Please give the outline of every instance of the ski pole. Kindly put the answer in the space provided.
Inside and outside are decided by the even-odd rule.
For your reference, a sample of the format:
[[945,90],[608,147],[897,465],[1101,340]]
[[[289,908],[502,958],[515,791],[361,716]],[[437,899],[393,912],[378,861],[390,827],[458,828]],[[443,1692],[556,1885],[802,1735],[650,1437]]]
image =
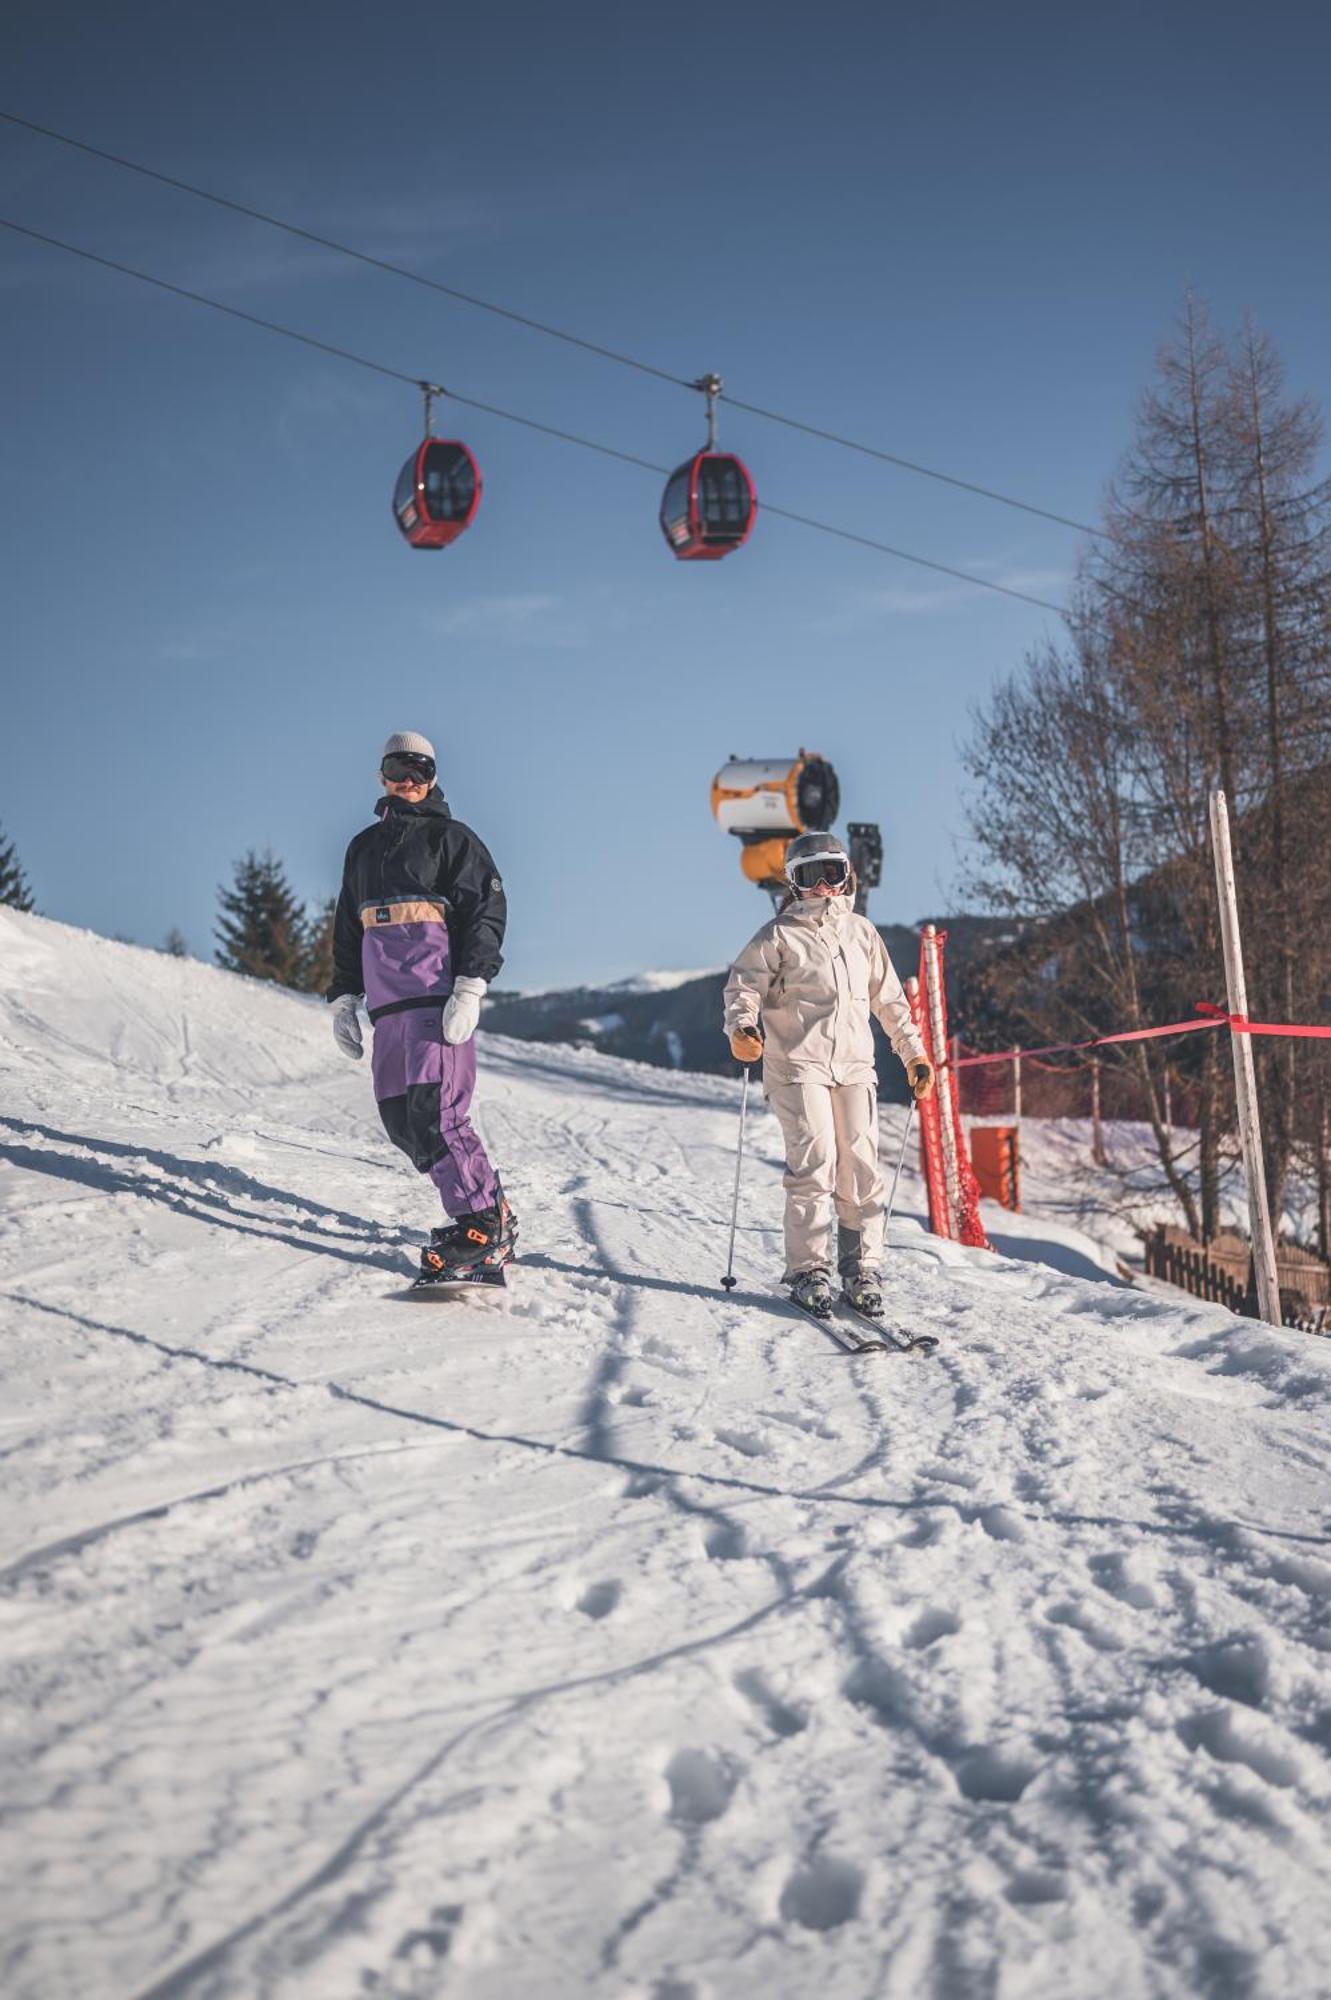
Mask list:
[[903,1135],[903,1139],[892,1183],[884,1219],[884,1228],[885,1232],[892,1217],[897,1191],[916,1110],[917,1100],[912,1096],[907,1122]]
[[738,1283],[733,1273],[733,1265],[737,1223],[740,1180],[744,1146],[747,1105],[751,1071],[751,1066],[746,1064],[743,1075],[739,1132],[736,1161],[727,1269],[720,1282],[723,1289],[729,1292]]

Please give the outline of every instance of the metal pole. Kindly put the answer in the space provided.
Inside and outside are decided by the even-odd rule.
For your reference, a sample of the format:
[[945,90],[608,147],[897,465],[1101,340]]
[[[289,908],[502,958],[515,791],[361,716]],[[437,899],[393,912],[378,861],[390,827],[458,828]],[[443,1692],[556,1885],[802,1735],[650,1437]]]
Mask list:
[[728,1254],[727,1270],[721,1281],[722,1288],[730,1292],[738,1282],[733,1274],[733,1264],[737,1225],[740,1180],[744,1146],[747,1107],[751,1070],[751,1065],[746,1065],[743,1074],[739,1134],[737,1150]]
[[[1251,1244],[1259,1312],[1270,1325],[1281,1325],[1278,1273],[1269,1212],[1261,1138],[1259,1109],[1251,1037],[1230,1027],[1242,1154],[1247,1185]],[[1230,1015],[1246,1021],[1248,1009],[1227,801],[1223,790],[1215,789],[1210,797],[1210,816],[1226,974]]]
[[897,1191],[915,1115],[917,1100],[912,1096],[907,1121],[886,1207],[884,1222],[884,1232],[892,1219]]

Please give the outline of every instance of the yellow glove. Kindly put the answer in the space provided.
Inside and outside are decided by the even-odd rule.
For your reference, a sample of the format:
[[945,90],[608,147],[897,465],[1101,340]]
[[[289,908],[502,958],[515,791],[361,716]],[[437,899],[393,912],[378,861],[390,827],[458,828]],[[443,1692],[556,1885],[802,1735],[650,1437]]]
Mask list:
[[935,1075],[933,1067],[926,1058],[911,1059],[907,1064],[907,1078],[914,1097],[918,1100],[927,1096],[933,1091],[935,1083]]
[[748,1064],[759,1060],[763,1053],[763,1042],[755,1027],[736,1029],[730,1036],[730,1048],[735,1059],[741,1063]]

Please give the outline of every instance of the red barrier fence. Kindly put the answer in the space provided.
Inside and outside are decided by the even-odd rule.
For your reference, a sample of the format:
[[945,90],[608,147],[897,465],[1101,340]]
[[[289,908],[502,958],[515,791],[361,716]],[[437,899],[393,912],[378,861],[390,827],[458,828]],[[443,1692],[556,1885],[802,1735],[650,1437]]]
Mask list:
[[[1099,1036],[1084,1041],[984,1052],[953,1043],[962,1112],[972,1117],[1094,1117],[1144,1121],[1150,1116],[1147,1089],[1133,1071],[1099,1064],[1094,1057],[1077,1064],[1050,1064],[1040,1059],[1052,1055],[1086,1055],[1098,1049],[1228,1027],[1240,1034],[1331,1040],[1331,1025],[1257,1022],[1199,1002],[1197,1019]],[[1168,1125],[1195,1129],[1200,1114],[1197,1086],[1171,1078],[1160,1108]]]

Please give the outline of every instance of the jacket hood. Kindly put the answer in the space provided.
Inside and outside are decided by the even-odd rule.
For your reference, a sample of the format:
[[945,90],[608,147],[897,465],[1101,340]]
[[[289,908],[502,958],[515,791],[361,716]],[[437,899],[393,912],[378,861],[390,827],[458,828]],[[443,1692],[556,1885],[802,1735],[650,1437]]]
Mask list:
[[376,802],[374,809],[376,816],[383,817],[388,814],[427,817],[451,818],[450,809],[441,790],[435,785],[421,802],[413,803],[393,795],[385,795]]

